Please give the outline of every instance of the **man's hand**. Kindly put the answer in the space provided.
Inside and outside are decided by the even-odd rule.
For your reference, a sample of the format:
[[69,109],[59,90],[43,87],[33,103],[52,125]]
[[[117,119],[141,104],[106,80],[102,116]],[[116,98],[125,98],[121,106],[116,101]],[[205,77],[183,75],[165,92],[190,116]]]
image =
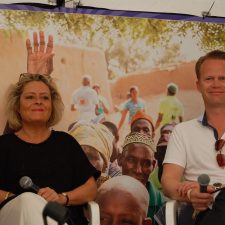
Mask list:
[[36,74],[49,75],[52,73],[53,69],[53,55],[54,57],[53,48],[53,36],[51,35],[48,36],[48,42],[46,47],[44,32],[40,30],[39,35],[39,41],[37,32],[33,32],[33,50],[32,47],[31,42],[29,38],[26,40],[27,56],[27,72],[32,74]]
[[184,197],[187,195],[187,191],[190,189],[197,188],[199,188],[199,183],[194,181],[183,181],[183,182],[179,184],[177,188],[177,193],[178,191],[179,196]]
[[200,190],[196,189],[193,189],[190,196],[190,200],[192,205],[195,210],[199,211],[203,211],[207,209],[209,205],[211,205],[213,201],[213,194],[207,193],[202,193],[198,191]]

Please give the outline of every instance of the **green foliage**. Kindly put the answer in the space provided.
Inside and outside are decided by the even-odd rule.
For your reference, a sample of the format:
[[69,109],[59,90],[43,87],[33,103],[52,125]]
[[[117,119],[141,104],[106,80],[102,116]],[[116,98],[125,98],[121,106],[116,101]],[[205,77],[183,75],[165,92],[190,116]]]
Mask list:
[[1,10],[0,13],[1,21],[2,25],[5,29],[5,30],[17,32],[21,33],[22,32],[26,31],[26,30],[31,28],[42,29],[46,26],[46,19],[47,21],[50,16],[50,13],[38,12],[23,11],[11,10]]
[[181,37],[185,37],[185,34],[186,36],[188,32],[191,32],[193,37],[197,39],[198,40],[198,44],[203,51],[210,51],[215,49],[219,49],[224,50],[225,48],[225,24],[215,23],[208,23],[203,21],[201,22],[181,21],[177,21],[170,24],[172,25],[176,33]]
[[[66,44],[79,45],[85,47],[95,47],[105,52],[106,60],[108,64],[109,80],[118,76],[118,69],[123,74],[143,69],[151,57],[155,66],[163,66],[169,64],[179,62],[181,44],[186,37],[191,35],[201,50],[206,51],[214,49],[225,49],[225,25],[205,22],[179,21],[129,17],[111,16],[91,15],[72,13],[60,13],[40,12],[9,10],[0,10],[0,24],[6,35],[10,36],[13,31],[23,36],[27,35],[27,30],[43,30],[50,28],[54,31],[59,43]],[[164,48],[164,52],[157,58],[155,58],[153,51]]]

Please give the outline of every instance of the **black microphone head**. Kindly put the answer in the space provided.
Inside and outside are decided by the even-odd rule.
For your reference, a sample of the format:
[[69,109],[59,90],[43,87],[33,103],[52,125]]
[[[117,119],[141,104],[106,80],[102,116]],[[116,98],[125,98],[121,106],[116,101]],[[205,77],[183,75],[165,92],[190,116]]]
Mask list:
[[32,188],[33,184],[33,183],[30,177],[26,176],[24,176],[20,178],[19,182],[20,186],[24,189],[27,189]]
[[201,174],[198,178],[198,182],[200,185],[201,186],[207,186],[208,185],[210,181],[210,177],[206,174]]

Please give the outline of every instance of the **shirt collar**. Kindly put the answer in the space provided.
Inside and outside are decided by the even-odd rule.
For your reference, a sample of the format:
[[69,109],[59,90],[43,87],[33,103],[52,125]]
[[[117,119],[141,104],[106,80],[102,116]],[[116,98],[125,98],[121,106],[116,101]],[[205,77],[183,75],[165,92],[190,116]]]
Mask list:
[[200,115],[197,120],[204,126],[210,126],[211,127],[208,123],[207,117],[205,111],[204,114]]
[[197,119],[202,125],[203,126],[208,127],[212,129],[213,130],[215,139],[218,140],[219,137],[218,134],[217,130],[208,123],[208,121],[207,116],[205,111],[204,114],[197,118],[199,119]]

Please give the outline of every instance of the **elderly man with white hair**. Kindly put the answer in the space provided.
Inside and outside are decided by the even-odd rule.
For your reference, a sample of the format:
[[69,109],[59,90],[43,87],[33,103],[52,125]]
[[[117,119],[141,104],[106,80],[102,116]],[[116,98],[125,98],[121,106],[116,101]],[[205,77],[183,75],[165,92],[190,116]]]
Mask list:
[[151,219],[147,217],[148,208],[149,200],[149,196],[147,191],[143,184],[137,180],[131,177],[123,175],[123,176],[114,177],[105,182],[98,190],[97,195],[96,201],[99,205],[100,209],[101,225],[117,225],[121,224],[144,225],[151,225]]

